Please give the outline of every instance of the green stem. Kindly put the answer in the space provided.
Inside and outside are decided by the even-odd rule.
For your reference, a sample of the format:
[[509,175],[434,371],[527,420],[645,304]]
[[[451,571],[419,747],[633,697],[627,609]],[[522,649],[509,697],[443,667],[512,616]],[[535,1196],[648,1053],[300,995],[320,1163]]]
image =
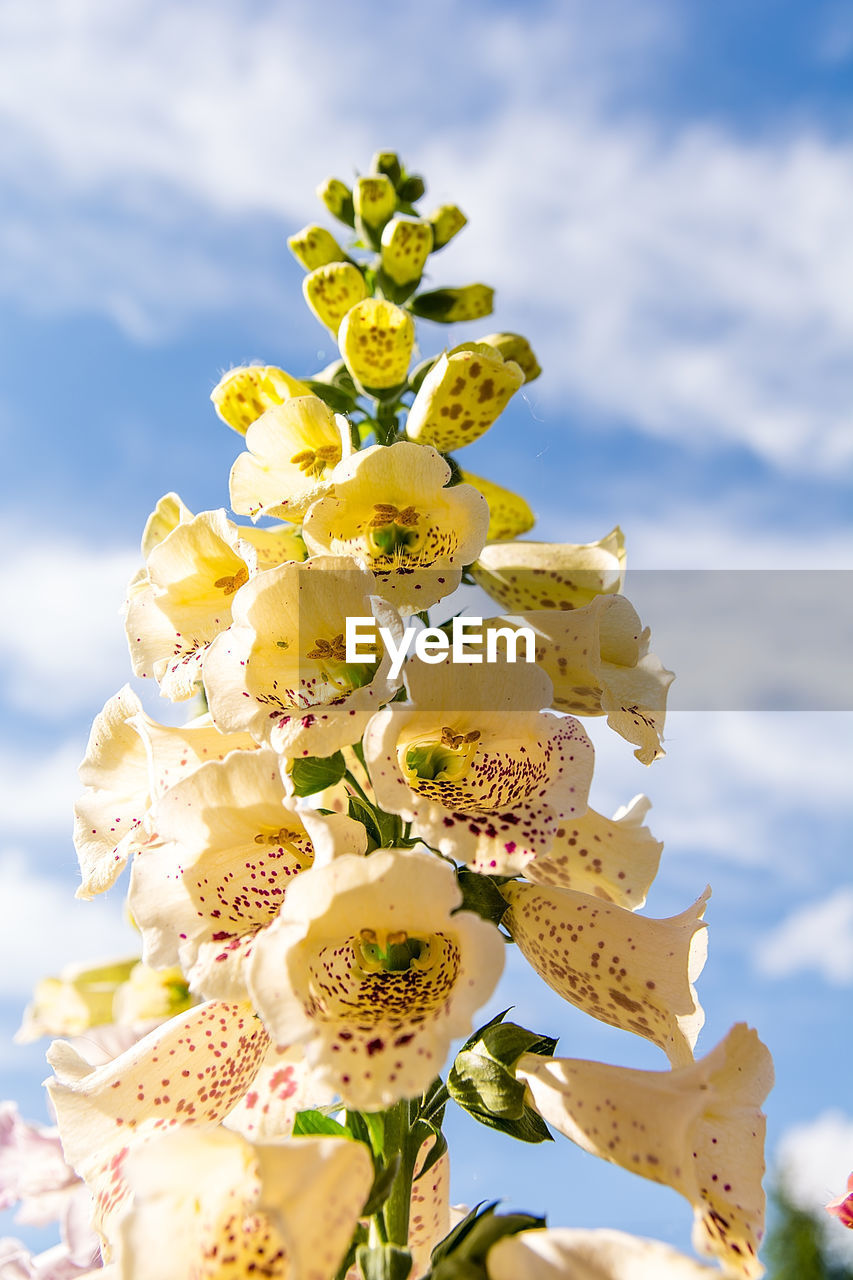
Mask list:
[[388,1242],[407,1247],[411,1194],[416,1154],[411,1151],[409,1103],[404,1100],[387,1109],[385,1113],[385,1140],[384,1144],[386,1156],[399,1152],[401,1156],[401,1164],[389,1196],[383,1208],[383,1213]]
[[362,801],[372,810],[374,809],[374,802],[370,800],[357,780],[351,771],[347,769],[344,774],[344,778],[348,784],[352,787]]

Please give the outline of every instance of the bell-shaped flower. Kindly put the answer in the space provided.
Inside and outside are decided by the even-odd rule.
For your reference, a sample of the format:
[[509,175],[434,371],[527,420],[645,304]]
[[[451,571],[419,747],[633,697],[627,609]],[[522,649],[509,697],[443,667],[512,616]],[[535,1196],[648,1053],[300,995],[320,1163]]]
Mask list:
[[528,864],[525,870],[526,877],[536,884],[577,891],[615,904],[630,911],[636,911],[644,905],[650,887],[657,873],[663,846],[643,823],[651,803],[645,796],[637,795],[609,819],[590,809],[580,816],[558,827],[549,853]]
[[481,283],[474,283],[464,286],[438,289],[418,294],[411,300],[410,307],[414,315],[440,323],[450,323],[474,320],[490,314],[493,309],[494,289]]
[[761,1187],[765,1122],[760,1107],[773,1082],[772,1058],[754,1031],[743,1024],[736,1024],[721,1043],[702,1059],[667,1072],[640,1071],[585,1061],[524,1056],[518,1064],[517,1075],[526,1082],[533,1104],[546,1121],[587,1151],[649,1179],[672,1187],[690,1202],[695,1212],[693,1243],[699,1253],[718,1259],[727,1275],[754,1280],[764,1273],[756,1254],[763,1234],[764,1195]]
[[524,498],[510,490],[489,480],[460,469],[460,475],[463,482],[471,485],[486,498],[489,508],[489,523],[487,535],[487,541],[503,540],[515,538],[530,530],[535,522],[534,514]]
[[472,1014],[491,995],[504,963],[504,943],[496,927],[470,911],[460,911],[461,895],[453,868],[440,859],[418,850],[382,849],[367,857],[344,856],[295,878],[278,917],[257,941],[248,972],[253,1001],[276,1044],[303,1044],[306,1058],[322,1081],[339,1093],[346,1106],[372,1111],[421,1093],[441,1069],[452,1038],[470,1034]]
[[163,694],[174,701],[188,699],[197,691],[203,654],[212,639],[231,624],[231,603],[239,587],[248,581],[256,566],[255,552],[241,540],[239,531],[220,510],[202,513],[178,525],[153,548],[147,557],[144,575],[132,581],[125,607],[125,626],[135,675],[155,677]]
[[661,920],[644,917],[593,896],[571,890],[516,882],[504,885],[503,893],[510,906],[502,922],[539,976],[562,997],[595,1018],[648,1039],[660,1046],[676,1066],[692,1061],[694,1044],[705,1019],[694,986],[707,958],[707,931],[702,920],[710,888],[680,915]]
[[488,430],[524,381],[524,373],[514,361],[505,361],[499,350],[481,343],[468,343],[442,354],[424,378],[411,407],[406,424],[406,433],[411,440],[430,445],[443,452],[451,452],[479,438]]
[[326,265],[345,261],[347,256],[333,236],[328,230],[316,224],[311,224],[288,238],[287,243],[291,252],[303,268],[309,272]]
[[480,341],[499,350],[505,359],[515,361],[523,370],[527,384],[536,379],[541,373],[541,368],[529,342],[523,335],[510,332],[501,332],[483,337]]
[[232,509],[238,513],[251,515],[254,521],[261,516],[275,516],[297,524],[309,505],[328,488],[329,477],[335,466],[352,451],[347,419],[335,414],[315,395],[296,397],[266,412],[251,425],[246,434],[247,451],[237,457],[230,474],[230,497]]
[[[249,544],[255,552],[258,571],[273,567],[286,561],[306,559],[307,553],[301,534],[288,523],[261,528],[254,526],[237,526],[241,540]],[[176,493],[169,493],[160,499],[146,522],[142,540],[142,552],[146,560],[154,546],[158,545],[178,525],[191,521],[195,517]],[[144,586],[144,569],[138,579],[138,586]]]
[[488,626],[498,629],[526,627],[533,630],[536,640],[536,662],[546,670],[554,685],[554,708],[580,715],[606,715],[609,726],[637,748],[635,756],[647,766],[665,753],[661,744],[668,689],[675,675],[664,668],[656,656],[648,653],[650,629],[644,629],[634,608],[624,596],[602,594],[580,608],[566,611],[552,609],[531,611],[488,621]]
[[626,559],[623,533],[617,526],[599,542],[579,545],[517,541],[488,543],[470,570],[478,585],[507,611],[519,612],[534,609],[576,609],[587,604],[598,595],[622,592]]
[[239,1000],[247,997],[242,971],[257,936],[276,915],[293,878],[313,864],[343,853],[365,853],[365,826],[341,814],[321,815],[287,795],[280,760],[274,751],[264,748],[253,752],[233,752],[223,760],[205,764],[171,788],[151,809],[149,821],[157,842],[134,862],[128,906],[142,934],[145,959],[154,966],[180,964],[192,990],[207,998]]
[[550,681],[537,666],[500,660],[472,670],[449,661],[431,667],[417,659],[406,664],[406,680],[412,702],[390,704],[371,721],[364,738],[365,759],[380,807],[412,823],[415,834],[442,852],[484,873],[517,874],[534,858],[548,852],[561,821],[585,812],[593,764],[593,748],[577,720],[540,710],[550,701]]
[[414,324],[409,315],[394,304],[380,299],[367,298],[351,308],[341,322],[338,339],[341,354],[351,375],[362,387],[372,390],[382,390],[405,383],[415,337]]
[[316,194],[331,214],[352,228],[354,222],[354,209],[352,191],[344,182],[331,176],[316,188]]
[[178,525],[193,520],[193,514],[186,506],[178,494],[173,491],[160,498],[146,521],[141,542],[142,555],[146,559],[155,546],[159,544]]
[[381,263],[383,272],[398,286],[413,286],[420,280],[427,259],[433,247],[433,227],[429,221],[394,216],[384,227],[381,238]]
[[152,800],[205,761],[220,759],[233,750],[251,750],[257,745],[248,733],[224,734],[214,726],[208,715],[181,727],[163,726],[144,714],[140,701],[128,685],[109,700],[92,725],[86,754],[78,772],[85,789],[75,806],[74,840],[83,880],[76,896],[89,899],[111,887],[121,873],[130,857],[150,839],[143,822]]
[[363,231],[369,235],[371,239],[375,239],[396,210],[397,197],[394,185],[386,174],[374,174],[357,178],[353,188],[353,199],[355,215]]
[[466,216],[458,206],[451,204],[444,204],[439,206],[428,216],[433,232],[433,252],[441,249],[466,225],[468,220]]
[[354,305],[367,297],[367,287],[362,272],[353,263],[334,263],[314,269],[303,279],[303,293],[308,307],[319,321],[336,337],[341,322],[347,311]]
[[213,721],[225,733],[248,731],[254,739],[290,756],[303,755],[325,756],[359,739],[371,715],[395,694],[400,682],[390,676],[391,659],[383,641],[378,639],[372,657],[353,663],[347,661],[345,638],[348,617],[372,617],[399,642],[403,625],[396,611],[377,596],[378,585],[372,574],[348,556],[319,556],[298,564],[285,564],[255,577],[235,600],[233,625],[207,652],[204,671],[206,692]]
[[217,1124],[226,1117],[250,1089],[269,1049],[269,1038],[250,1005],[210,1001],[186,1011],[154,1030],[113,1060],[94,1066],[67,1041],[54,1041],[47,1055],[55,1074],[47,1083],[66,1160],[85,1181],[94,1198],[94,1228],[108,1238],[116,1215],[128,1197],[122,1168],[130,1147],[158,1132],[186,1124]]
[[591,1280],[714,1280],[720,1273],[687,1257],[667,1244],[609,1229],[553,1228],[527,1231],[505,1236],[489,1250],[486,1262],[488,1280]]
[[273,366],[251,365],[230,369],[220,380],[211,393],[210,398],[219,417],[241,435],[245,435],[249,426],[270,408],[296,396],[309,395],[309,388],[302,382],[278,367]]
[[333,1280],[344,1259],[373,1179],[373,1165],[365,1145],[335,1137],[287,1138],[257,1145],[221,1128],[203,1130],[197,1127],[157,1137],[129,1153],[124,1172],[134,1200],[116,1230],[116,1280],[187,1280],[188,1276],[219,1280],[258,1275],[275,1280]]
[[451,469],[438,452],[405,441],[388,446],[377,445],[360,451],[334,469],[330,492],[311,507],[303,523],[303,535],[311,554],[326,553],[355,556],[376,575],[377,591],[405,616],[427,608],[455,590],[461,580],[462,569],[476,557],[484,543],[488,525],[488,506],[481,494],[466,484],[447,486]]

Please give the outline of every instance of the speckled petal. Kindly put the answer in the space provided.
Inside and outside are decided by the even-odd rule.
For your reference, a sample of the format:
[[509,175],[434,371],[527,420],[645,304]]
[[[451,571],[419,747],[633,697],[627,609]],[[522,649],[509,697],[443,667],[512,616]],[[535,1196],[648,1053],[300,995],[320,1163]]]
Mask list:
[[526,877],[535,883],[589,894],[632,911],[642,907],[657,872],[663,846],[642,823],[651,805],[646,797],[639,795],[609,819],[589,808],[581,817],[557,827],[553,845],[548,854],[528,864],[525,870]]
[[241,538],[256,550],[258,572],[262,571],[290,561],[303,561],[307,556],[307,550],[300,533],[290,525],[285,524],[267,528],[239,526]]
[[460,471],[462,481],[471,485],[487,499],[490,516],[487,537],[487,541],[515,539],[531,529],[535,523],[535,516],[525,499],[512,491],[489,480],[466,471]]
[[222,1124],[253,1142],[266,1142],[291,1134],[297,1112],[304,1109],[325,1106],[333,1101],[334,1093],[327,1087],[323,1087],[306,1061],[301,1047],[280,1050],[271,1045],[261,1067],[247,1092],[225,1119]]
[[602,1229],[555,1228],[523,1232],[502,1238],[487,1254],[487,1272],[489,1280],[592,1280],[714,1280],[720,1273],[685,1256],[666,1244],[617,1231]]
[[353,378],[364,387],[376,389],[392,388],[405,382],[415,338],[414,323],[406,311],[382,299],[367,298],[351,308],[342,320],[338,334],[338,340],[340,351]]
[[444,1153],[425,1174],[421,1175],[420,1171],[433,1144],[432,1138],[423,1144],[417,1160],[411,1194],[408,1246],[413,1255],[413,1262],[410,1280],[417,1280],[429,1270],[432,1249],[450,1232],[451,1220],[449,1199],[450,1187],[450,1166],[448,1152]]
[[433,229],[430,221],[394,217],[384,227],[381,239],[381,255],[382,269],[388,277],[398,285],[414,285],[420,278],[427,259],[433,247]]
[[764,1196],[761,1187],[765,1122],[760,1107],[773,1082],[772,1058],[754,1031],[740,1023],[706,1057],[668,1072],[641,1071],[570,1059],[547,1059],[526,1054],[518,1063],[517,1074],[526,1084],[534,1106],[547,1122],[586,1150],[653,1181],[669,1185],[688,1199],[695,1209],[693,1244],[700,1253],[717,1258],[728,1275],[755,1280],[764,1273],[756,1254],[763,1234]]
[[367,289],[363,274],[355,265],[347,263],[336,263],[316,268],[303,279],[303,293],[308,307],[319,321],[336,337],[342,320],[350,308],[367,296]]
[[623,533],[618,527],[598,542],[579,545],[517,541],[488,543],[470,570],[477,583],[507,611],[520,612],[527,610],[551,609],[572,610],[587,604],[597,595],[622,592],[626,559]]
[[483,343],[470,343],[461,345],[442,355],[426,376],[413,402],[406,425],[406,434],[411,440],[430,445],[443,452],[450,452],[476,440],[488,430],[524,381],[524,373],[514,361],[506,361],[499,351]]
[[562,997],[598,1019],[654,1041],[677,1066],[692,1060],[694,1043],[705,1018],[692,984],[702,970],[707,952],[707,937],[702,918],[710,889],[682,914],[662,921],[642,917],[594,897],[569,890],[513,883],[505,885],[504,894],[511,906],[502,921],[535,971]]
[[147,1135],[187,1123],[217,1124],[237,1103],[254,1080],[270,1041],[251,1007],[212,1001],[194,1008],[164,1024],[114,1060],[94,1068],[66,1041],[53,1042],[47,1057],[56,1074],[46,1084],[55,1112],[66,1159],[87,1183],[95,1199],[95,1226],[108,1236],[113,1217],[126,1198],[127,1190],[122,1171],[128,1148]]
[[280,404],[291,397],[308,395],[310,388],[278,367],[254,365],[235,368],[225,373],[209,396],[218,415],[227,425],[244,436],[250,425],[272,406]]

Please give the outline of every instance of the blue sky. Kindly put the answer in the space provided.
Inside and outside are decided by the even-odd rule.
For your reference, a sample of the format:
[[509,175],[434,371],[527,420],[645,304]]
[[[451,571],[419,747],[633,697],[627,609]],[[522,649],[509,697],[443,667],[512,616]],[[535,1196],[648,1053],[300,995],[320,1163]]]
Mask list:
[[[146,515],[161,493],[175,488],[195,511],[227,503],[227,472],[239,442],[213,415],[207,395],[223,369],[256,358],[305,374],[337,354],[325,332],[306,312],[285,237],[321,212],[312,190],[330,172],[348,179],[380,147],[394,147],[429,180],[426,208],[453,199],[472,224],[434,263],[434,284],[483,279],[497,288],[496,316],[461,337],[500,327],[527,332],[546,370],[462,464],[524,492],[539,515],[539,536],[583,543],[622,523],[635,569],[851,569],[849,474],[853,451],[853,92],[853,14],[847,4],[670,0],[408,6],[214,2],[9,0],[0,13],[3,210],[0,215],[0,427],[5,445],[2,523],[7,545],[0,673],[0,888],[15,917],[0,944],[3,1091],[39,1117],[44,1048],[8,1044],[31,983],[64,962],[123,948],[119,901],[77,904],[69,812],[90,719],[129,674],[118,610]],[[853,1162],[849,1018],[853,968],[850,771],[852,715],[838,711],[738,711],[677,711],[669,725],[667,758],[647,772],[594,725],[598,757],[593,802],[607,812],[646,790],[665,859],[647,909],[658,916],[678,912],[711,882],[711,954],[699,987],[708,1018],[699,1049],[706,1052],[736,1019],[751,1020],[776,1054],[778,1084],[768,1104],[771,1153],[782,1150],[804,1201],[836,1193]],[[454,1195],[462,1201],[502,1194],[559,1222],[606,1223],[688,1244],[690,1212],[678,1199],[561,1144],[524,1153],[459,1119]],[[567,1011],[529,980],[514,960],[502,998],[574,1056],[661,1067],[651,1049]],[[801,627],[791,665],[806,669],[835,661],[819,628]],[[747,620],[725,612],[718,615],[756,667]],[[424,353],[440,349],[444,331],[423,327]],[[666,634],[647,616],[664,662]]]

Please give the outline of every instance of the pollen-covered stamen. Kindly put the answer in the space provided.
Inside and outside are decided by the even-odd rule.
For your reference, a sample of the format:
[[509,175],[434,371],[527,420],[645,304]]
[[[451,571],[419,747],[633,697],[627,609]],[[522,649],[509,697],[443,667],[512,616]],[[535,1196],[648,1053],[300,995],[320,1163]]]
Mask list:
[[303,449],[292,456],[290,462],[298,467],[306,476],[322,476],[327,467],[336,465],[341,459],[341,450],[339,446],[330,444],[321,446],[316,449]]
[[365,537],[369,553],[374,557],[393,557],[398,560],[407,558],[415,549],[422,540],[422,535],[416,527],[420,518],[418,511],[411,505],[401,509],[392,504],[382,504],[373,505],[373,514],[364,527]]
[[214,584],[215,588],[222,590],[226,596],[233,594],[243,585],[249,581],[249,572],[247,566],[241,566],[234,575],[226,575],[215,580]]
[[373,658],[357,662],[347,662],[346,646],[343,633],[338,633],[331,641],[321,638],[315,639],[313,648],[306,653],[307,658],[318,662],[323,676],[330,685],[340,693],[348,693],[369,683],[374,678],[380,659],[374,652]]
[[418,791],[420,782],[458,782],[467,775],[481,736],[480,731],[476,730],[457,735],[449,726],[442,726],[439,737],[426,739],[410,744],[401,752],[400,765],[409,785]]
[[410,936],[403,930],[388,931],[364,928],[355,942],[354,948],[357,967],[363,973],[402,973],[414,969],[425,969],[428,963],[430,947],[429,940]]
[[314,862],[314,851],[310,840],[305,833],[283,827],[275,831],[260,832],[254,836],[254,843],[258,845],[269,846],[279,849],[293,859],[294,864],[301,870],[307,870]]

